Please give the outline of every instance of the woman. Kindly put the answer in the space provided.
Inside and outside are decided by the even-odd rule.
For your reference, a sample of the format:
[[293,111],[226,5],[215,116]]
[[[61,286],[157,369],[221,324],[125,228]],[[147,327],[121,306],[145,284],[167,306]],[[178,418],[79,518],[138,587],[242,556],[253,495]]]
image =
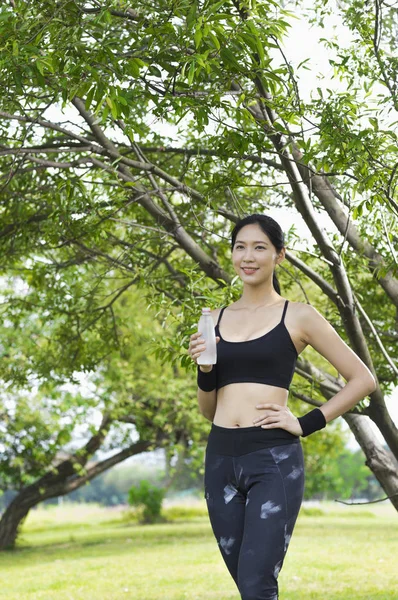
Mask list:
[[[243,291],[240,299],[225,308],[212,310],[217,342],[217,364],[198,366],[198,402],[200,411],[212,424],[206,449],[205,470],[205,496],[212,528],[224,560],[244,600],[278,600],[278,578],[302,501],[304,488],[303,454],[300,439],[324,427],[327,423],[347,411],[375,389],[375,380],[368,368],[340,337],[329,323],[310,305],[284,300],[274,270],[285,258],[284,233],[275,220],[267,216],[255,214],[238,221],[232,233],[232,261],[234,269],[243,282]],[[326,358],[348,382],[332,399],[297,419],[287,407],[288,392],[298,356],[308,344]],[[195,363],[205,348],[204,340],[196,333],[192,336],[188,351]]]

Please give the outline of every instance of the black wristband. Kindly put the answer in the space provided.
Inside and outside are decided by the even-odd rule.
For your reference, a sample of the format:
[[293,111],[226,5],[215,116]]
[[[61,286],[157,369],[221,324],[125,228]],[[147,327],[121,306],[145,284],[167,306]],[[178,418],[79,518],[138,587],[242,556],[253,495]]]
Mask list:
[[326,426],[326,420],[323,412],[318,408],[313,409],[313,410],[298,418],[298,420],[303,431],[302,437],[306,437],[314,432],[323,428]]
[[200,370],[199,365],[197,367],[198,374],[197,372],[197,383],[199,388],[203,391],[208,392],[213,391],[216,387],[216,369],[214,364],[212,370],[208,372],[204,372]]

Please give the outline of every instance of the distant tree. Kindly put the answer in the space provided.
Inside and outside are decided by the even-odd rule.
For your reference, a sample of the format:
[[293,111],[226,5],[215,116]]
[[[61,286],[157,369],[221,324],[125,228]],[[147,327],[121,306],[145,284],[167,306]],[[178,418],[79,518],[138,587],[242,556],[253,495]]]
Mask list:
[[[364,492],[368,487],[369,479],[374,477],[370,470],[365,464],[363,453],[359,450],[354,452],[345,448],[339,452],[335,458],[321,474],[321,481],[317,481],[313,489],[313,495],[324,499],[347,500],[364,496]],[[376,479],[376,484],[375,491],[380,498],[380,487]]]
[[165,473],[164,469],[160,467],[154,467],[135,465],[119,465],[113,468],[89,482],[84,486],[73,492],[68,495],[68,500],[75,502],[93,502],[108,506],[128,503],[128,492],[132,486],[138,486],[141,481],[145,479],[151,484],[164,487],[166,482]]
[[[185,444],[194,428],[198,439],[203,438],[206,424],[192,409],[195,384],[184,370],[160,365],[151,353],[150,341],[156,340],[160,327],[148,312],[139,294],[129,290],[129,305],[114,308],[114,317],[120,341],[119,349],[110,349],[87,381],[88,388],[85,392],[45,379],[32,390],[4,390],[0,401],[2,417],[2,436],[0,448],[0,489],[15,491],[0,518],[0,549],[13,547],[20,526],[31,508],[43,501],[70,493],[128,457],[157,448]],[[24,359],[23,353],[32,341],[29,333],[38,325],[31,316],[23,330],[15,332],[13,348],[19,349],[18,361]],[[50,322],[43,325],[43,330],[51,336],[54,324]],[[91,337],[97,334],[92,330],[85,341],[90,346]],[[79,373],[71,373],[77,383]],[[103,458],[96,458],[99,450]],[[62,363],[57,378],[62,374]],[[30,355],[29,360],[37,358]]]

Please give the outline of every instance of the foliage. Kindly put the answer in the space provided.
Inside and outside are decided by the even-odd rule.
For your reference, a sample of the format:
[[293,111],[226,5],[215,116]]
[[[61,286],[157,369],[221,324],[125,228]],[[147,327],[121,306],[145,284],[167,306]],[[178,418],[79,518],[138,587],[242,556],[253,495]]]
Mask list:
[[153,485],[146,480],[142,480],[139,486],[134,486],[130,488],[128,495],[128,501],[131,506],[143,506],[143,522],[148,524],[158,522],[161,518],[161,512],[162,504],[166,491],[166,490]]
[[[340,454],[335,462],[331,464],[328,472],[326,475],[327,486],[325,491],[324,498],[330,498],[337,495],[343,500],[365,497],[373,499],[371,495],[367,496],[369,481],[372,477],[372,473],[365,464],[363,454],[360,450],[355,452],[350,452],[345,448]],[[381,490],[377,491],[380,496]]]
[[[232,280],[227,245],[231,218],[244,213],[294,207],[268,131],[249,109],[259,100],[259,77],[271,96],[260,101],[278,116],[272,126],[277,132],[293,130],[293,139],[315,170],[329,175],[360,233],[387,261],[383,270],[394,274],[394,241],[393,199],[396,156],[395,132],[382,109],[389,96],[371,106],[356,83],[341,92],[338,78],[360,72],[365,83],[368,72],[351,69],[343,51],[331,40],[329,50],[337,74],[327,93],[320,87],[307,102],[299,98],[297,78],[308,63],[295,68],[284,60],[280,48],[295,16],[287,4],[265,1],[240,7],[237,2],[198,2],[160,3],[148,10],[146,3],[138,2],[133,11],[113,0],[92,8],[71,2],[54,7],[45,0],[28,6],[18,1],[2,9],[1,25],[5,51],[1,63],[4,85],[2,136],[7,151],[0,156],[4,173],[20,165],[2,190],[6,200],[2,215],[7,233],[1,240],[6,273],[12,274],[7,292],[7,315],[14,327],[22,324],[33,308],[45,313],[52,332],[35,333],[28,352],[4,363],[4,377],[25,378],[31,370],[43,377],[69,376],[75,369],[94,369],[108,348],[117,348],[118,341],[112,312],[116,302],[130,285],[136,284],[161,315],[166,330],[163,342],[154,349],[156,357],[189,367],[184,349],[203,302],[215,306],[236,299],[240,284]],[[383,294],[369,269],[368,259],[347,250],[339,233],[332,240],[339,247],[354,292],[381,332],[387,350],[396,360],[396,343],[384,333],[394,327],[394,309]],[[333,278],[318,253],[312,260],[300,245],[294,226],[287,234],[287,247],[333,285]],[[389,391],[396,379],[372,335],[369,340],[383,390]],[[284,291],[296,280],[291,297],[306,302],[308,297],[295,266],[284,270]],[[349,8],[341,16],[350,27],[361,22],[367,3],[357,3],[355,11]],[[16,290],[15,275],[21,281],[23,293]],[[324,210],[314,197],[315,210]],[[350,51],[351,61],[361,53]],[[316,129],[305,130],[309,120]],[[324,19],[329,6],[321,8]],[[346,335],[342,323],[338,333]],[[337,64],[336,53],[344,57]]]
[[163,468],[159,467],[151,467],[145,464],[139,465],[133,465],[128,463],[111,469],[103,474],[97,477],[85,486],[68,495],[68,499],[72,502],[90,503],[94,502],[104,506],[114,506],[123,504],[127,504],[127,498],[129,489],[133,486],[138,486],[142,480],[146,480],[151,484],[164,487],[166,483],[165,473]]
[[[161,329],[138,295],[130,291],[129,303],[115,310],[115,323],[118,329],[119,347],[107,353],[94,373],[85,377],[78,373],[74,374],[75,382],[63,383],[44,381],[29,393],[29,387],[19,393],[4,386],[1,403],[3,419],[2,445],[0,449],[1,472],[0,485],[2,489],[19,489],[34,482],[63,457],[79,449],[80,440],[95,434],[99,411],[108,411],[114,420],[101,450],[108,452],[130,444],[137,437],[150,440],[153,436],[153,428],[162,427],[167,435],[164,444],[172,444],[179,441],[179,430],[189,426],[190,412],[182,408],[191,405],[194,394],[194,383],[170,367],[160,366],[150,353],[149,343],[159,338]],[[29,344],[29,338],[17,330],[15,343],[21,351]],[[163,427],[166,422],[172,420],[177,429]],[[199,422],[197,415],[191,414],[195,422]]]

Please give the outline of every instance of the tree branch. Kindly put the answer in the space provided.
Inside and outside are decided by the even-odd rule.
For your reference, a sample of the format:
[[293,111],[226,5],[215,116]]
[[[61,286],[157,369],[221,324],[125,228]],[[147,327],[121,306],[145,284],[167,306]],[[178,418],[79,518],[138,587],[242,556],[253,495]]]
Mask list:
[[[141,185],[136,183],[135,185],[137,200],[155,219],[157,223],[163,227],[172,234],[175,239],[187,253],[190,256],[195,260],[207,275],[216,281],[218,285],[226,285],[222,282],[229,282],[231,278],[212,258],[207,255],[186,231],[181,224],[176,224],[172,218],[158,206],[151,199],[146,193],[146,189]],[[107,149],[112,158],[120,160],[121,156],[111,141],[105,135],[99,126],[95,122],[92,114],[86,110],[84,104],[80,98],[76,97],[72,101],[93,132],[98,142]],[[124,158],[125,164],[118,163],[118,171],[126,180],[133,181],[133,176],[127,168],[129,164],[142,168],[143,163],[136,161],[130,161]],[[153,173],[177,186],[183,185],[174,178],[164,177],[165,173],[161,170],[150,164],[150,169]],[[184,185],[179,191],[190,192],[190,188]],[[202,194],[196,193],[193,196],[202,198]]]
[[383,355],[384,356],[396,375],[398,375],[398,369],[391,357],[390,357],[377,332],[373,324],[356,296],[354,295],[355,302],[361,314],[371,330],[376,340],[376,341],[380,348]]
[[294,256],[291,251],[286,251],[285,255],[287,260],[296,267],[317,285],[330,299],[337,307],[338,303],[338,296],[337,292],[333,289],[331,285],[312,269],[297,257]]
[[96,462],[86,469],[85,475],[77,475],[71,479],[68,480],[63,487],[62,494],[67,494],[79,488],[86,483],[105,471],[128,458],[131,456],[139,454],[148,450],[151,446],[151,442],[147,441],[139,441],[124,449],[109,458]]
[[[186,156],[202,156],[223,157],[223,155],[218,152],[209,149],[199,148],[182,148],[159,146],[160,147],[150,146],[141,146],[141,149],[148,153],[156,153],[165,154],[169,153],[176,154],[182,154]],[[252,162],[256,164],[264,164],[278,171],[284,171],[280,163],[256,155],[246,154],[239,155],[237,154],[227,154],[229,155],[223,158],[243,160]]]

